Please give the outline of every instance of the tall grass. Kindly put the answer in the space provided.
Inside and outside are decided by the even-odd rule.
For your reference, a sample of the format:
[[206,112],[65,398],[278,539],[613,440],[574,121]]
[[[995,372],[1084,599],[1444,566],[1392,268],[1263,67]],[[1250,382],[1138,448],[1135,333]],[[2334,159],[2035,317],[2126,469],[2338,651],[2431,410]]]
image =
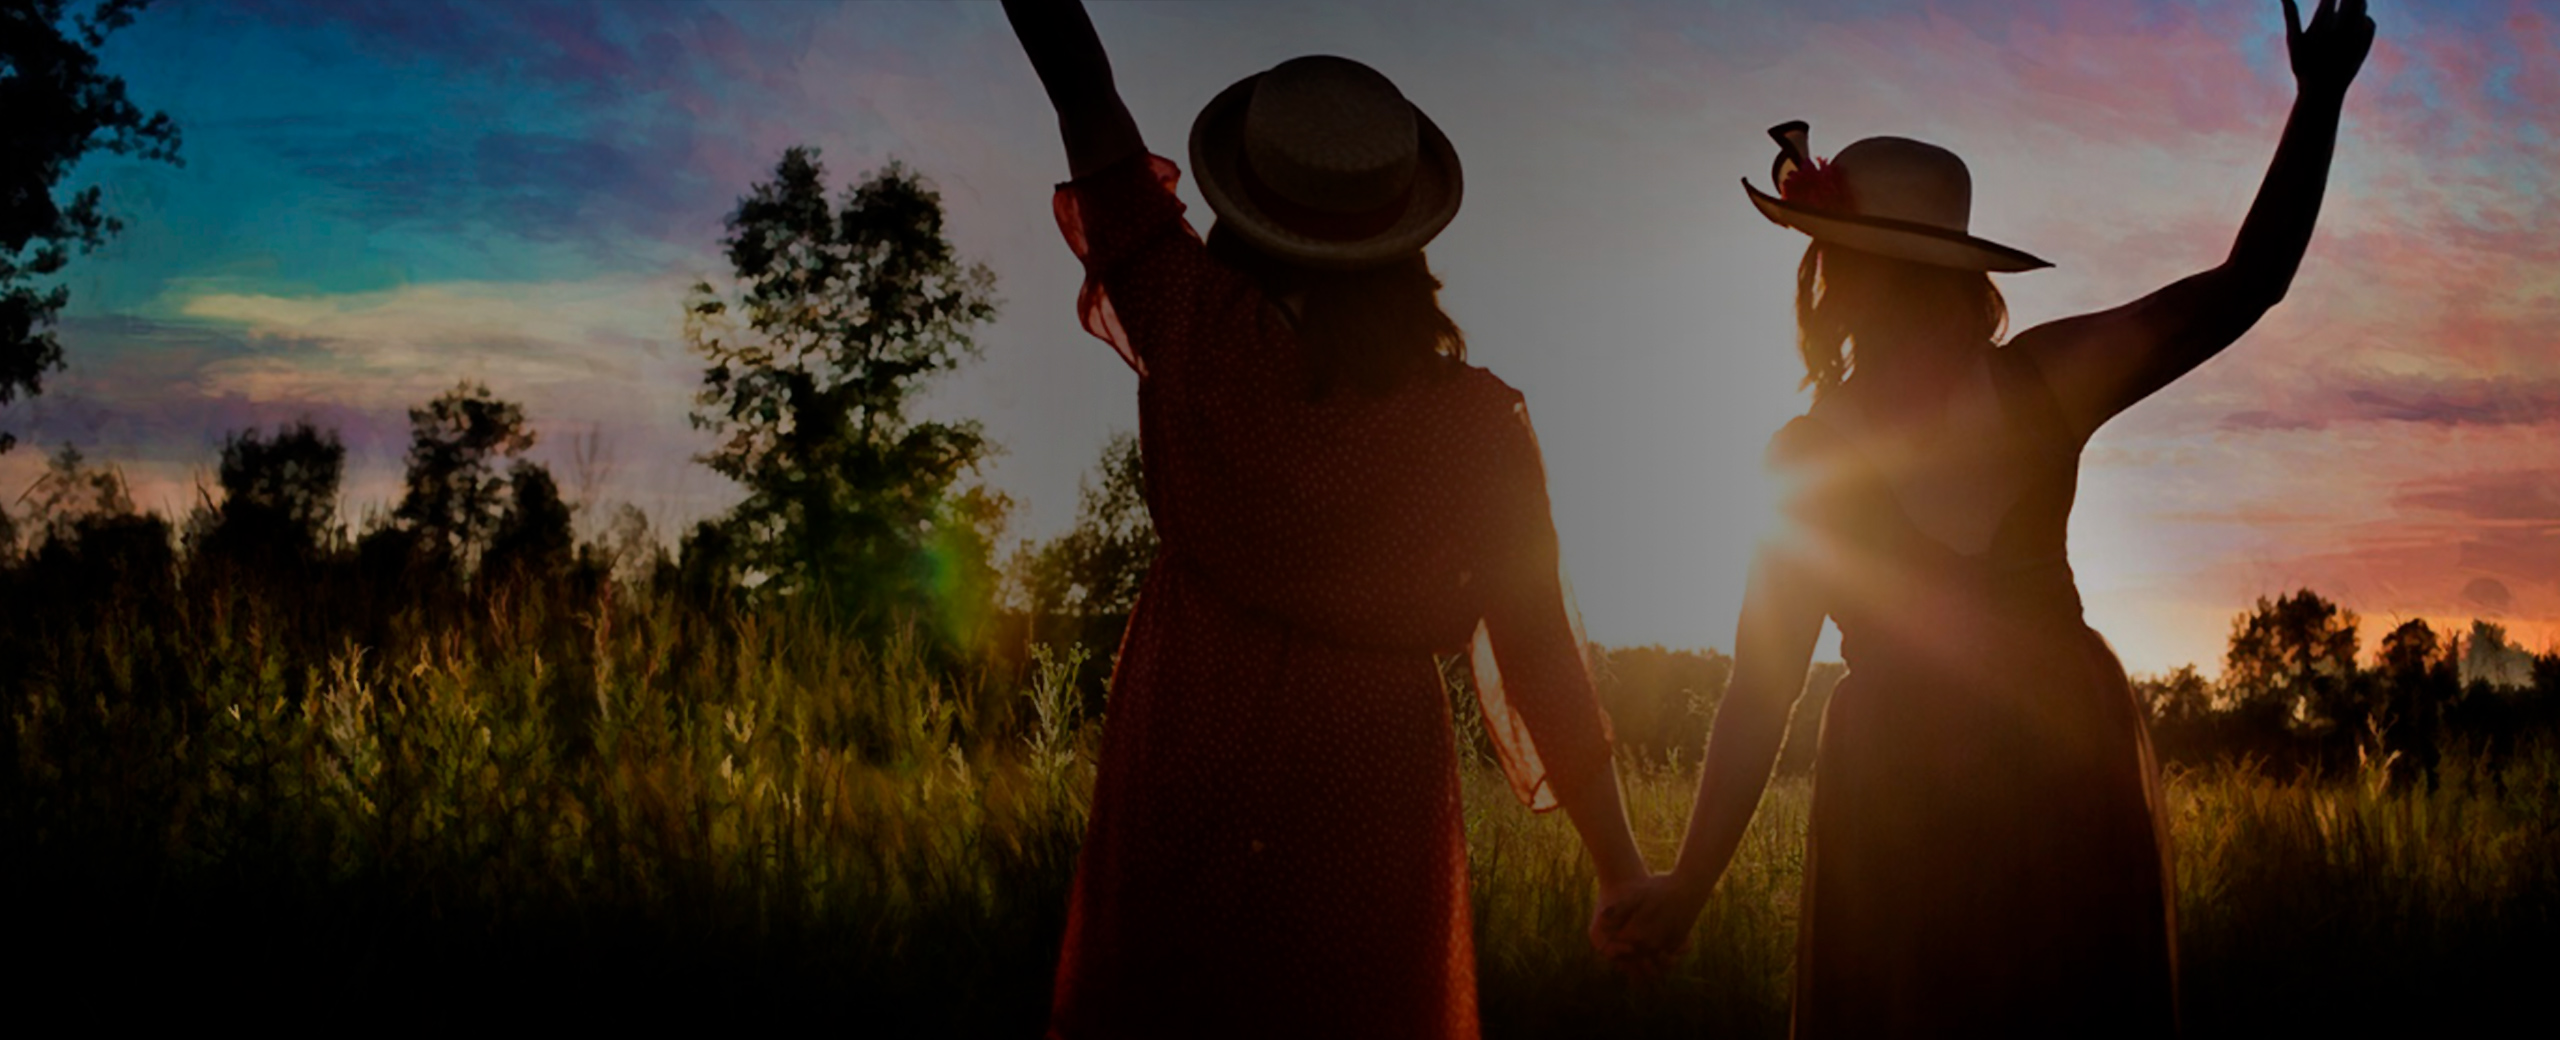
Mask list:
[[[0,803],[0,892],[25,994],[141,994],[195,1014],[290,980],[296,1009],[394,1006],[457,1013],[521,1004],[648,1014],[666,1008],[833,1019],[886,1032],[1037,1033],[1087,805],[1097,727],[1076,714],[1082,654],[1038,655],[1022,678],[954,669],[911,641],[872,647],[789,612],[703,611],[625,592],[574,607],[539,599],[494,603],[470,621],[397,623],[377,646],[343,642],[315,659],[262,607],[217,602],[55,626],[10,640]],[[2432,790],[2393,790],[2381,765],[2341,782],[2282,780],[2243,764],[2171,777],[2188,1025],[2199,1034],[2446,1025],[2526,1006],[2553,966],[2560,900],[2560,754],[2545,747],[2492,767],[2455,753]],[[1685,957],[1659,985],[1633,985],[1610,974],[1585,948],[1591,870],[1565,820],[1520,811],[1498,774],[1473,766],[1466,780],[1481,1001],[1492,1036],[1782,1035],[1809,790],[1800,780],[1775,784]],[[1693,768],[1629,763],[1628,802],[1649,855],[1667,865],[1689,806]]]

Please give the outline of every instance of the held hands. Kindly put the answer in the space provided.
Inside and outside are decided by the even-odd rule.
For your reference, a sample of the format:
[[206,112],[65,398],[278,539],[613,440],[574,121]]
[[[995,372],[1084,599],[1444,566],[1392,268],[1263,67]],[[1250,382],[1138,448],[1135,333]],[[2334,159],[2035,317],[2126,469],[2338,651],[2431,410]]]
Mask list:
[[2320,0],[2307,27],[2302,23],[2296,0],[2283,0],[2290,62],[2302,95],[2341,99],[2370,50],[2376,27],[2368,16],[2366,0]]
[[1632,977],[1647,980],[1659,978],[1685,949],[1704,901],[1685,887],[1674,874],[1655,874],[1645,878],[1603,890],[1589,932],[1595,950],[1608,959],[1616,969]]

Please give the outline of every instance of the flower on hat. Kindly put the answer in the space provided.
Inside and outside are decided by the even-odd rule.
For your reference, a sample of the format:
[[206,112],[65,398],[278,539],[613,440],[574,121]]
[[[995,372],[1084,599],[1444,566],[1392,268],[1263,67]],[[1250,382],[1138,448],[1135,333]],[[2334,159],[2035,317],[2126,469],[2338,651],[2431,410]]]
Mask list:
[[1844,213],[1854,211],[1848,187],[1838,170],[1825,158],[1812,158],[1808,163],[1788,163],[1785,175],[1778,185],[1780,198],[1790,203],[1813,209]]

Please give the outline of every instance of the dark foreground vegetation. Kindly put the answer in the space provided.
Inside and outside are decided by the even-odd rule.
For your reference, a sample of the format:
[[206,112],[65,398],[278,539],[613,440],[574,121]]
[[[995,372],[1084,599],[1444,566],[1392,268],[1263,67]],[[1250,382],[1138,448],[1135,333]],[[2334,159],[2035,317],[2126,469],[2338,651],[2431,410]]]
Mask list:
[[[1080,650],[999,652],[1098,619],[991,599],[973,641],[954,637],[950,614],[873,624],[720,586],[628,531],[575,540],[530,477],[500,495],[486,532],[440,543],[397,516],[350,542],[256,486],[255,471],[327,472],[326,437],[236,438],[222,470],[226,494],[180,524],[131,510],[108,471],[61,459],[24,514],[0,587],[0,908],[20,965],[6,986],[22,1000],[156,1018],[398,1022],[530,1011],[563,1019],[790,1018],[863,1032],[1027,1035],[1041,1018],[1082,822],[1105,665]],[[2551,738],[2552,658],[2404,627],[2359,666],[2346,612],[2304,593],[2240,616],[2222,684],[2185,672],[2143,683],[2172,766],[2188,1021],[2194,1033],[2432,1031],[2530,1011],[2560,958],[2560,746]],[[1480,762],[1469,784],[1482,999],[1493,1036],[1780,1034],[1811,744],[1800,725],[1767,808],[1678,973],[1657,988],[1623,984],[1581,949],[1591,880],[1567,826],[1520,811]],[[1635,648],[1597,655],[1643,836],[1667,859],[1727,662],[1720,654]],[[1817,675],[1800,718],[1818,710],[1834,669]]]

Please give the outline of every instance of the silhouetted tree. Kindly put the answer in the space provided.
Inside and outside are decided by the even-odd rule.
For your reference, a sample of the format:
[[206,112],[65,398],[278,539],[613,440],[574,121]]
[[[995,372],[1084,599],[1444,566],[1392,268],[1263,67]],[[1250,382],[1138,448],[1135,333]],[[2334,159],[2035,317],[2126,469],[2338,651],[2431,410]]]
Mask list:
[[38,537],[25,564],[37,601],[60,606],[73,602],[117,602],[158,610],[173,602],[175,553],[169,524],[163,517],[137,512],[119,469],[91,466],[76,449],[67,445],[49,461],[47,470],[26,495],[30,505],[28,521]]
[[717,520],[699,521],[681,540],[678,553],[671,570],[662,570],[657,577],[672,582],[675,593],[698,608],[729,602],[739,591],[744,579],[741,556],[730,526]]
[[[919,177],[895,163],[869,176],[833,207],[815,148],[787,149],[770,182],[756,184],[727,218],[726,254],[734,272],[734,295],[698,283],[686,308],[690,347],[709,362],[692,420],[720,438],[702,461],[745,487],[748,494],[723,521],[729,528],[725,549],[768,593],[812,597],[877,623],[902,615],[938,614],[933,547],[944,524],[966,521],[946,506],[954,485],[991,450],[976,422],[917,421],[908,410],[929,380],[977,353],[971,330],[994,317],[993,275],[984,265],[962,262],[944,236],[940,198]],[[710,576],[688,564],[688,576]]]
[[509,469],[505,502],[480,565],[481,575],[496,581],[537,581],[555,578],[564,573],[573,560],[575,547],[571,507],[563,500],[548,467],[520,459]]
[[2213,710],[2213,687],[2192,664],[2185,664],[2162,676],[2139,679],[2132,685],[2149,721],[2156,730],[2185,727],[2206,719]]
[[505,508],[508,480],[495,473],[495,462],[522,454],[536,442],[519,405],[495,398],[486,386],[466,381],[427,404],[411,410],[412,442],[408,451],[404,494],[392,517],[415,535],[415,548],[433,569],[457,574],[473,565],[495,531]]
[[1718,651],[1670,650],[1657,645],[1611,649],[1595,657],[1595,679],[1601,704],[1612,724],[1617,745],[1657,764],[1668,763],[1675,754],[1684,762],[1694,764],[1702,757],[1709,722],[1731,678],[1732,658]]
[[666,549],[656,538],[646,514],[634,505],[623,503],[616,507],[595,541],[581,547],[581,551],[614,582],[625,585],[639,585],[650,581],[663,568],[674,567]]
[[2533,654],[2512,644],[2504,627],[2489,621],[2473,619],[2461,660],[2461,671],[2464,683],[2481,683],[2498,690],[2519,690],[2532,685]]
[[2365,701],[2366,688],[2355,680],[2358,616],[2306,588],[2271,602],[2262,596],[2253,610],[2234,617],[2224,676],[2243,727],[2255,740],[2272,743],[2288,730],[2307,736],[2333,753],[2348,747],[2364,729],[2370,707]]
[[2411,619],[2386,634],[2379,646],[2375,670],[2383,691],[2379,707],[2383,717],[2383,750],[2394,757],[2394,781],[2405,783],[2421,778],[2432,784],[2435,779],[2445,714],[2462,695],[2452,640],[2444,640],[2422,619]]
[[[1139,441],[1133,434],[1118,431],[1107,441],[1093,469],[1080,479],[1076,522],[1068,532],[1039,545],[1024,545],[1008,564],[1016,605],[1032,618],[1031,638],[1047,642],[1076,641],[1102,656],[1114,651],[1159,545],[1147,509]],[[1108,674],[1108,660],[1097,673]]]
[[36,549],[57,540],[75,540],[83,526],[94,520],[132,514],[135,510],[121,472],[113,467],[94,467],[76,447],[67,444],[47,462],[46,470],[24,494]]
[[334,537],[337,502],[346,452],[335,431],[320,432],[307,421],[280,428],[264,439],[253,428],[236,431],[225,438],[218,467],[221,501],[200,506],[188,524],[192,556],[208,560],[223,560],[258,569],[294,568],[315,560]]
[[[149,0],[104,0],[80,15],[63,0],[14,0],[0,8],[0,404],[41,392],[43,375],[62,366],[62,353],[51,327],[68,299],[67,286],[38,287],[66,267],[73,249],[90,252],[122,225],[103,210],[101,190],[93,185],[61,201],[54,193],[82,158],[95,150],[178,163],[179,132],[166,113],[145,113],[128,99],[122,78],[101,73],[96,52],[112,33],[128,25]],[[15,436],[0,431],[0,452],[14,446]]]

